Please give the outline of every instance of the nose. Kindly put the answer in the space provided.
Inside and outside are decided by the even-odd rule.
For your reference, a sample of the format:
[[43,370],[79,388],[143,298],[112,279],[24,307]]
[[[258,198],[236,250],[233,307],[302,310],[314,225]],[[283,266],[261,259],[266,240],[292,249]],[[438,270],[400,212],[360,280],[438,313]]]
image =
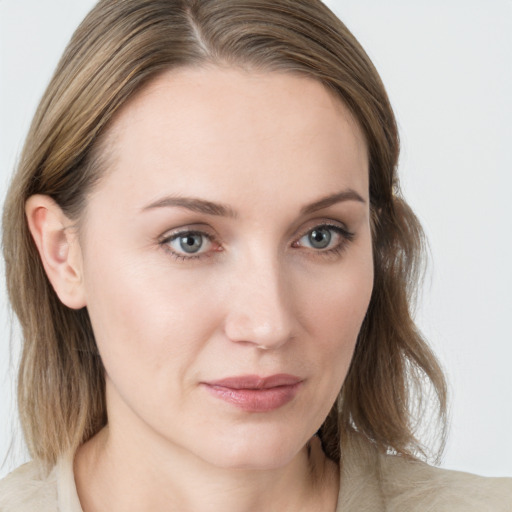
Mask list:
[[274,261],[265,261],[261,260],[254,262],[232,276],[233,281],[230,287],[230,296],[228,300],[228,310],[225,320],[225,335],[233,342],[251,345],[261,350],[269,350],[279,348],[288,342],[294,335],[295,316],[293,312],[293,296],[290,284],[285,272],[280,269],[278,263]]

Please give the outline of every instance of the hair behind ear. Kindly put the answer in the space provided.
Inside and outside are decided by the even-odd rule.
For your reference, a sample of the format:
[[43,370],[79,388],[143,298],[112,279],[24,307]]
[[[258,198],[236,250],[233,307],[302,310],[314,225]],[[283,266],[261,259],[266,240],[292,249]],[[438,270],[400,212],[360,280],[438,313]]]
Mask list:
[[[18,409],[25,439],[30,455],[52,467],[58,457],[69,450],[73,450],[92,436],[106,424],[106,415],[104,371],[96,346],[87,311],[83,304],[78,239],[73,225],[49,196],[31,196],[26,202],[21,191],[24,176],[19,174],[13,180],[4,209],[3,251],[6,264],[6,281],[11,304],[19,319],[23,334],[23,343],[18,379]],[[62,296],[69,304],[64,305],[48,275],[54,274],[54,282],[64,280]],[[50,272],[44,267],[43,257]],[[40,250],[46,253],[40,257]]]

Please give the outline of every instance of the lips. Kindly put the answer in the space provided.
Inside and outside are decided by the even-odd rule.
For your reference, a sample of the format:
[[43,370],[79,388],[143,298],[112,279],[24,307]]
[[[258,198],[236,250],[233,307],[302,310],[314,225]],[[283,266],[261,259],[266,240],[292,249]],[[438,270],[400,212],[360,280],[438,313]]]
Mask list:
[[210,393],[217,398],[229,403],[246,412],[268,412],[282,407],[291,401],[296,395],[303,381],[301,378],[287,374],[279,374],[271,376],[263,377],[252,375],[231,377],[215,381],[202,383]]

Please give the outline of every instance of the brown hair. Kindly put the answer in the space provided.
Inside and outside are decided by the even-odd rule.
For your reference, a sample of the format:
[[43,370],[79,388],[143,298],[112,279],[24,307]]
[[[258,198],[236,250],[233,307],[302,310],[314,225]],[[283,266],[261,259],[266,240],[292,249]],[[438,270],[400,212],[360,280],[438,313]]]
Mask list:
[[210,63],[269,71],[301,73],[322,82],[348,106],[363,130],[368,144],[375,280],[372,299],[358,339],[351,367],[338,400],[319,432],[327,454],[335,460],[349,433],[357,431],[379,450],[410,456],[426,453],[416,436],[425,396],[433,396],[439,418],[441,447],[445,432],[446,386],[441,369],[413,323],[410,310],[422,263],[423,234],[415,216],[401,197],[396,172],[399,144],[396,122],[381,80],[366,53],[345,26],[319,0],[101,0],[83,21],[72,38],[43,97],[32,124],[5,206],[3,243],[9,297],[23,329],[24,340],[18,386],[19,412],[30,455],[52,465],[64,451],[75,449],[107,424],[103,370],[86,308],[72,311],[61,303],[49,283],[27,226],[24,208],[26,200],[35,193],[51,196],[69,217],[78,221],[88,195],[102,173],[102,137],[113,117],[134,93],[163,71],[184,66],[198,66]]

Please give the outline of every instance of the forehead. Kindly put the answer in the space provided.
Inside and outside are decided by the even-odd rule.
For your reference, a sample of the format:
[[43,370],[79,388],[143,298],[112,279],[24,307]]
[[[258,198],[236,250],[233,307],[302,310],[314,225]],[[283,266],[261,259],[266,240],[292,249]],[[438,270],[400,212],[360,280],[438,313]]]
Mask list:
[[[360,127],[342,101],[318,81],[293,73],[258,72],[212,67],[208,68],[186,68],[166,72],[151,82],[125,105],[110,127],[108,139],[110,159],[106,180],[112,186],[131,185],[139,195],[156,196],[162,187],[172,188],[172,193],[188,195],[190,190],[199,195],[212,192],[212,184],[218,183],[217,196],[227,191],[219,185],[228,183],[240,193],[269,193],[277,188],[297,187],[300,182],[310,188],[314,197],[317,184],[329,190],[348,186],[366,192],[368,160],[366,146]],[[216,197],[225,201],[230,197]]]

